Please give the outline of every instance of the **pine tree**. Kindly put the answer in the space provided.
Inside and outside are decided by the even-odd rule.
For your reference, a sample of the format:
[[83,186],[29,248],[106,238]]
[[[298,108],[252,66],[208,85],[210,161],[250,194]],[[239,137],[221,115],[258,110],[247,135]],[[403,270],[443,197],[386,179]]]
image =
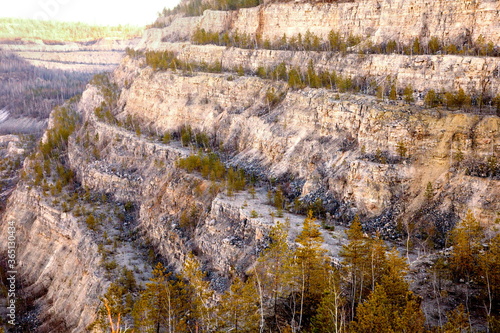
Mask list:
[[396,99],[397,101],[397,93],[396,86],[393,84],[390,89],[389,96],[389,100],[395,101]]
[[294,68],[290,70],[288,74],[289,80],[288,78],[288,83],[291,88],[294,89],[302,88],[304,84],[303,83],[300,73],[301,72],[297,69]]
[[316,74],[312,60],[310,60],[308,66],[307,71],[307,75],[308,83],[311,88],[319,88],[320,86],[320,79],[318,75]]
[[126,289],[116,283],[112,283],[105,294],[101,299],[102,305],[98,311],[98,317],[95,323],[102,329],[107,331],[109,329],[113,333],[121,332],[124,322],[124,318],[131,310],[127,307],[126,296]]
[[346,288],[347,300],[349,303],[350,317],[351,321],[354,317],[355,308],[366,296],[368,291],[367,286],[371,286],[371,282],[366,273],[370,266],[370,265],[367,259],[368,249],[367,241],[363,236],[362,228],[359,217],[356,215],[353,220],[349,229],[346,232],[349,243],[342,247],[340,254],[342,258],[342,262],[344,273],[343,275],[347,277],[346,281]]
[[481,242],[484,235],[484,230],[474,216],[471,211],[468,211],[465,218],[453,229],[452,234],[453,250],[451,254],[451,260],[450,264],[457,277],[460,277],[469,279],[478,269],[478,259],[481,248]]
[[447,313],[448,320],[441,329],[441,332],[446,333],[463,333],[468,331],[469,325],[468,316],[462,303],[457,308]]
[[425,96],[424,101],[425,105],[432,108],[438,106],[440,102],[439,98],[435,91],[436,90],[430,89]]
[[300,298],[300,307],[298,315],[298,328],[307,327],[310,320],[314,315],[325,290],[327,287],[327,275],[331,266],[326,255],[326,251],[322,246],[324,240],[321,234],[320,227],[312,216],[312,212],[310,210],[307,217],[304,221],[303,229],[296,239],[298,246],[295,252],[295,263],[297,271],[296,281]]
[[210,307],[210,301],[213,296],[213,292],[208,281],[206,281],[206,274],[201,269],[201,265],[197,258],[191,253],[189,253],[185,261],[182,272],[183,272],[183,277],[189,282],[188,289],[192,295],[191,305],[196,328],[200,332],[210,332],[212,329],[216,320],[213,315],[212,310]]
[[403,93],[404,98],[405,102],[409,104],[413,102],[414,102],[413,92],[413,88],[410,86],[406,86]]
[[331,269],[328,273],[328,285],[322,298],[316,314],[312,321],[314,332],[337,333],[345,332],[345,325],[346,319],[344,305],[345,307],[345,299],[342,294],[340,279],[340,272],[335,269]]
[[[484,290],[486,302],[485,301],[486,307],[487,317],[491,319],[494,313],[499,313],[500,289],[500,235],[497,235],[488,242],[488,250],[481,253],[479,259],[479,263],[481,270],[481,275],[484,276],[484,283],[485,285]],[[499,319],[497,314],[496,322]],[[492,327],[492,332],[495,331]]]
[[224,331],[239,332],[256,332],[259,325],[258,301],[256,296],[258,293],[253,282],[250,278],[245,284],[240,278],[236,278],[229,289],[223,294],[220,304],[218,306],[218,310],[220,321],[219,328]]
[[260,281],[263,297],[263,304],[260,305],[272,309],[272,313],[274,317],[274,325],[279,326],[278,311],[278,307],[280,299],[284,298],[292,292],[294,286],[292,282],[294,273],[293,264],[293,254],[287,241],[289,225],[278,222],[272,228],[269,235],[271,240],[268,248],[266,249],[258,260],[255,270],[256,280]]
[[356,316],[356,321],[351,324],[352,332],[395,332],[410,332],[415,333],[424,332],[425,317],[420,307],[421,300],[409,290],[409,286],[404,277],[408,266],[395,250],[387,253],[387,270],[380,282],[366,300],[358,306]]
[[387,253],[387,247],[384,242],[378,235],[375,239],[366,241],[367,249],[367,253],[369,266],[367,275],[369,278],[371,291],[375,290],[375,287],[381,280],[388,270]]
[[187,329],[188,311],[189,298],[184,284],[181,280],[173,278],[170,274],[166,273],[166,270],[161,263],[158,263],[152,272],[153,276],[150,282],[146,284],[146,288],[141,294],[140,299],[135,303],[133,314],[136,327],[143,328],[149,331],[160,332],[169,332],[169,333],[182,331]]
[[391,328],[390,318],[393,314],[391,313],[392,307],[389,298],[385,292],[384,288],[378,285],[377,287],[366,302],[359,305],[357,311],[357,321],[351,324],[351,332],[368,333],[394,332]]

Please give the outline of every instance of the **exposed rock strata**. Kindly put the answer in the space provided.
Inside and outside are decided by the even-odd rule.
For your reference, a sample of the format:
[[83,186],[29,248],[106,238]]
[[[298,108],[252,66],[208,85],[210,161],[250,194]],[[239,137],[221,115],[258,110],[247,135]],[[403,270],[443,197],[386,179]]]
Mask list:
[[269,50],[252,50],[210,45],[193,45],[189,43],[174,43],[164,42],[147,46],[149,50],[167,50],[175,52],[178,58],[184,61],[215,63],[220,62],[223,68],[230,70],[241,67],[248,71],[255,72],[259,67],[272,68],[283,62],[290,67],[299,67],[305,72],[311,60],[316,71],[335,71],[343,76],[355,78],[367,78],[368,82],[375,81],[379,84],[383,84],[390,75],[397,83],[397,89],[402,90],[407,86],[411,86],[415,90],[422,93],[434,88],[437,92],[446,91],[454,92],[461,88],[474,95],[478,95],[482,92],[491,96],[495,96],[500,93],[500,57],[480,57],[445,55],[427,55],[411,56],[394,54],[390,55],[381,55],[373,54],[367,55],[351,54],[343,55],[338,53],[324,52],[291,51]]
[[[18,277],[23,279],[23,289],[19,290],[19,297],[25,297],[29,300],[35,300],[36,306],[43,310],[39,319],[43,323],[39,330],[41,332],[65,331],[70,332],[82,332],[93,320],[98,302],[98,297],[104,292],[108,282],[104,279],[103,272],[98,270],[100,257],[97,253],[97,246],[83,224],[71,215],[54,208],[43,199],[41,193],[27,189],[24,185],[16,190],[10,199],[6,214],[3,218],[4,223],[1,229],[2,235],[7,233],[6,222],[14,222],[16,228],[17,244]],[[6,253],[6,243],[2,242],[0,248],[1,252]]]
[[[170,39],[189,38],[196,28],[202,28],[208,31],[227,31],[251,34],[261,34],[263,39],[276,40],[285,34],[290,37],[299,33],[303,35],[307,30],[321,37],[325,38],[331,30],[337,31],[346,36],[350,34],[365,37],[370,37],[373,42],[378,43],[394,40],[404,43],[409,43],[417,37],[426,42],[431,37],[435,36],[446,42],[460,44],[470,39],[475,41],[481,34],[487,41],[491,41],[496,45],[500,45],[500,24],[498,20],[500,5],[498,1],[481,0],[477,1],[464,1],[442,0],[433,1],[419,0],[386,0],[380,1],[357,0],[326,3],[295,2],[291,3],[273,3],[251,8],[245,8],[230,12],[206,10],[200,17],[175,17],[171,19],[159,19],[168,25],[162,32],[162,36]],[[158,34],[153,29],[147,34]]]
[[[340,95],[326,90],[289,91],[283,101],[276,108],[269,110],[263,96],[272,85],[278,93],[285,88],[282,84],[245,76],[228,81],[226,75],[201,74],[193,76],[183,76],[168,72],[152,73],[147,68],[122,95],[121,104],[125,113],[133,116],[144,125],[153,126],[163,131],[172,130],[186,124],[205,132],[216,135],[218,140],[236,151],[234,161],[241,164],[256,163],[266,169],[269,175],[277,177],[288,173],[305,180],[303,195],[322,189],[341,202],[356,202],[354,211],[367,216],[377,216],[401,199],[408,207],[422,206],[422,192],[428,181],[440,183],[447,188],[442,195],[453,197],[452,201],[483,211],[491,218],[499,208],[494,202],[486,204],[486,197],[494,198],[499,195],[495,190],[498,181],[487,178],[471,178],[460,172],[451,172],[454,154],[459,150],[469,157],[482,160],[499,150],[498,117],[446,112],[435,112],[407,106],[394,106],[378,103],[372,97]],[[408,149],[410,160],[396,164],[380,164],[365,159],[362,155],[373,155],[379,150],[387,152],[390,156],[397,157],[397,142],[403,142]],[[483,194],[471,190],[469,198],[463,198],[464,188],[480,182]],[[355,143],[350,149],[341,149],[347,140]],[[455,188],[453,183],[466,183]],[[478,195],[482,195],[484,200],[479,200]]]

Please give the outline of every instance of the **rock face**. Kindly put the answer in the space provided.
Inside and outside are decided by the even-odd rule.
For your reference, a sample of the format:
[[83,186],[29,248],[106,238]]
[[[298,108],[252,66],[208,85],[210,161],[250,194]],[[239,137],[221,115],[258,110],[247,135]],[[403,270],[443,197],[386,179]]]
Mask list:
[[[139,228],[141,232],[169,262],[175,270],[180,268],[187,253],[197,249],[207,268],[222,277],[234,266],[246,268],[255,259],[257,249],[262,249],[267,232],[272,223],[250,223],[248,211],[242,218],[239,205],[223,199],[223,195],[210,191],[213,185],[210,181],[177,168],[176,163],[179,159],[195,152],[176,143],[164,144],[121,128],[97,121],[93,111],[101,99],[97,89],[91,87],[82,95],[81,107],[88,125],[79,132],[69,143],[69,160],[84,186],[92,191],[112,194],[116,200],[135,202],[139,207]],[[99,159],[88,153],[89,147],[83,150],[81,138],[88,133],[91,137],[98,136],[99,140],[92,143],[92,147],[97,147],[101,153]],[[190,221],[183,221],[181,215],[196,211]],[[147,128],[138,117],[135,121]],[[235,241],[234,236],[241,240]]]
[[[367,230],[380,230],[384,236],[397,239],[403,230],[421,232],[436,230],[444,234],[470,208],[484,224],[492,224],[500,210],[500,180],[487,169],[500,153],[500,117],[437,109],[428,109],[399,102],[384,102],[360,93],[345,94],[325,89],[291,90],[287,83],[231,73],[182,73],[178,71],[154,71],[145,65],[144,60],[125,57],[111,79],[121,89],[109,122],[97,117],[96,110],[108,97],[97,87],[89,84],[78,104],[83,123],[69,139],[67,150],[68,165],[88,194],[107,194],[112,198],[109,210],[129,204],[138,208],[133,228],[177,271],[190,251],[201,259],[215,289],[223,290],[232,271],[247,271],[266,244],[269,228],[276,222],[266,201],[267,188],[261,187],[255,197],[243,191],[232,197],[217,187],[223,185],[177,167],[179,159],[198,152],[196,148],[183,147],[177,139],[165,144],[158,138],[188,125],[197,133],[205,133],[226,165],[239,167],[261,179],[260,185],[276,182],[283,187],[289,199],[316,203],[319,198],[328,212],[329,223],[345,224],[357,213]],[[410,82],[417,91],[464,89],[472,93],[483,89],[491,95],[499,92],[498,58],[449,56],[366,55],[238,49],[213,46],[196,46],[176,41],[187,37],[198,27],[216,31],[236,31],[259,35],[271,39],[308,30],[324,37],[330,30],[367,36],[377,42],[393,39],[406,43],[418,36],[424,41],[433,35],[454,42],[483,35],[487,39],[499,44],[498,1],[358,1],[327,4],[279,3],[230,12],[206,11],[202,17],[174,17],[162,19],[168,27],[148,30],[138,48],[174,51],[181,60],[221,62],[223,69],[269,67],[282,62],[305,69],[311,59],[318,70],[335,70],[346,76],[371,77],[379,81],[391,73],[401,88]],[[41,331],[82,332],[94,320],[98,299],[110,282],[100,266],[97,236],[82,221],[43,195],[41,186],[30,188],[22,181],[10,199],[0,230],[4,234],[9,220],[15,222],[19,235],[19,270],[25,282],[24,292],[33,296],[40,310]],[[332,255],[336,255],[340,243],[329,237],[326,245]],[[301,218],[286,211],[296,234]],[[123,127],[131,119],[134,129]],[[5,243],[0,243],[0,251],[5,252]]]
[[[6,213],[3,217],[2,234],[7,234],[6,222],[13,222],[16,228],[17,244],[18,277],[22,277],[24,288],[18,291],[19,297],[34,301],[37,308],[42,309],[41,315],[38,319],[42,324],[39,328],[39,332],[67,331],[82,332],[93,320],[98,302],[98,297],[104,292],[108,282],[103,277],[103,272],[96,273],[100,258],[97,254],[97,246],[88,232],[74,217],[55,208],[43,199],[41,193],[23,187],[18,188],[10,198]],[[1,242],[0,250],[6,254],[6,242]]]
[[[470,39],[475,40],[482,35],[487,41],[491,40],[497,46],[500,42],[500,24],[498,20],[500,5],[497,1],[484,0],[476,1],[461,1],[439,0],[430,2],[425,0],[385,0],[381,1],[363,0],[356,0],[347,2],[319,3],[302,2],[286,3],[271,3],[252,8],[246,8],[231,12],[215,11],[206,10],[202,17],[177,17],[172,20],[163,20],[168,26],[162,30],[162,36],[169,39],[182,38],[189,38],[196,28],[203,28],[209,31],[227,31],[245,33],[252,35],[260,34],[263,39],[275,40],[285,34],[289,37],[309,31],[323,38],[332,30],[337,31],[346,36],[350,34],[369,38],[376,43],[394,40],[407,44],[417,37],[425,41],[435,36],[446,42],[460,44]],[[157,34],[153,30],[147,34]]]
[[457,91],[461,88],[468,93],[478,95],[482,92],[489,95],[494,96],[500,93],[500,62],[498,57],[480,57],[445,55],[421,55],[417,56],[372,54],[368,55],[350,54],[344,55],[328,52],[288,51],[272,50],[251,50],[211,45],[193,45],[189,43],[177,43],[163,42],[149,45],[151,50],[166,50],[174,52],[178,58],[184,61],[215,63],[220,62],[223,68],[230,70],[241,67],[246,70],[255,72],[259,67],[268,68],[273,68],[283,62],[290,68],[297,67],[305,72],[311,60],[316,71],[334,71],[344,76],[382,83],[390,76],[394,79],[398,90],[403,90],[406,86],[410,86],[418,92],[424,93],[431,89],[438,91]]
[[[414,198],[404,204],[412,207],[414,202],[421,204],[424,187],[429,182],[452,182],[459,177],[468,186],[479,181],[486,193],[476,193],[464,202],[484,202],[476,199],[476,195],[498,197],[494,189],[498,181],[487,178],[469,178],[463,174],[451,172],[454,154],[459,150],[468,156],[483,160],[499,149],[498,117],[490,116],[484,117],[446,112],[432,112],[408,106],[401,107],[378,103],[372,97],[340,95],[324,90],[289,91],[279,106],[269,109],[263,96],[272,86],[277,92],[284,91],[284,84],[244,76],[231,81],[224,75],[201,74],[189,77],[166,72],[152,74],[147,68],[122,96],[123,113],[130,114],[146,126],[152,126],[162,131],[173,130],[187,124],[194,128],[217,136],[217,140],[228,145],[237,152],[233,160],[242,165],[254,163],[263,167],[270,176],[279,177],[288,174],[305,181],[303,195],[323,189],[339,202],[356,202],[355,211],[363,215],[374,217],[386,210],[397,197]],[[367,158],[381,150],[397,161],[397,143],[404,143],[410,157],[408,161],[386,164],[376,163]],[[453,190],[447,183],[448,196],[464,195],[460,186]],[[492,218],[499,207],[494,204],[486,215]]]
[[[117,202],[134,202],[139,209],[137,220],[138,230],[175,269],[179,269],[187,253],[194,250],[211,274],[215,288],[223,289],[230,269],[247,270],[266,243],[266,236],[273,220],[252,218],[249,210],[257,208],[267,215],[264,195],[259,203],[243,197],[234,199],[211,191],[212,182],[175,167],[179,158],[195,152],[176,143],[162,144],[157,137],[185,125],[208,134],[224,149],[228,164],[236,165],[266,178],[274,178],[293,187],[303,200],[321,198],[335,222],[346,222],[356,213],[363,217],[366,226],[379,229],[389,236],[394,235],[397,220],[422,226],[431,225],[446,230],[468,209],[472,209],[481,221],[492,223],[499,209],[499,181],[490,177],[468,175],[455,156],[460,152],[464,163],[482,162],[499,151],[499,118],[380,103],[370,96],[342,94],[322,89],[287,90],[286,84],[252,77],[229,78],[228,74],[198,74],[188,76],[172,72],[154,72],[137,61],[126,58],[114,75],[116,83],[122,88],[115,115],[119,119],[132,118],[137,126],[155,135],[149,136],[97,120],[94,111],[104,98],[98,88],[89,85],[79,102],[84,124],[70,139],[68,147],[69,164],[84,187],[91,192],[111,194]],[[84,225],[40,198],[40,194],[19,187],[10,200],[4,221],[15,220],[27,246],[20,252],[21,271],[41,307],[48,327],[55,324],[78,333],[93,320],[97,297],[109,283],[98,269],[98,263],[97,248]],[[271,107],[264,96],[270,89],[284,94],[279,103]],[[397,157],[400,144],[407,150],[407,158]],[[74,310],[62,318],[58,314],[66,307]],[[426,193],[426,185],[432,182],[432,193]]]

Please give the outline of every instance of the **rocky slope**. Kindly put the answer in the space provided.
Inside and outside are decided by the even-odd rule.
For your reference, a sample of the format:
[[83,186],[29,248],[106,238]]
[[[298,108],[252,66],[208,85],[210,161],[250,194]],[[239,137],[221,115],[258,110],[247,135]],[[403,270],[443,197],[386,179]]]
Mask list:
[[[474,195],[458,202],[484,212],[485,220],[492,218],[498,209],[495,202],[497,181],[489,178],[470,177],[454,167],[454,155],[459,149],[469,158],[482,160],[498,151],[498,117],[429,110],[407,106],[394,106],[376,102],[375,98],[359,95],[341,95],[321,89],[317,90],[288,91],[283,100],[275,108],[269,108],[264,97],[270,86],[278,92],[286,90],[286,85],[252,77],[244,77],[228,80],[229,75],[199,74],[192,76],[185,76],[172,73],[153,73],[146,68],[134,81],[130,88],[123,90],[120,103],[123,110],[117,117],[124,117],[129,114],[146,126],[151,126],[161,132],[175,129],[186,124],[215,136],[234,152],[233,161],[243,166],[253,164],[272,177],[280,178],[285,175],[304,182],[302,196],[323,191],[341,206],[355,204],[355,212],[370,217],[379,216],[394,203],[406,198],[405,206],[420,208],[425,185],[429,181],[448,186],[442,197],[458,195],[458,188],[453,189],[453,183],[477,184],[487,192],[481,194],[471,190]],[[377,163],[367,158],[380,150],[397,160],[397,142],[404,142],[410,156],[407,160],[386,164]],[[492,198],[493,207],[479,199],[475,195]],[[123,75],[119,70],[114,75]]]
[[[97,209],[105,221],[97,232],[88,226],[80,216],[60,203],[70,197],[44,196],[43,185],[30,188],[28,180],[21,183],[10,199],[0,230],[4,235],[9,221],[14,221],[19,231],[19,270],[23,277],[23,293],[32,295],[42,324],[40,331],[49,331],[54,327],[67,332],[82,332],[94,320],[98,299],[111,281],[98,252],[99,244],[105,244],[103,232],[118,237],[126,231],[136,236],[124,237],[115,251],[115,259],[120,265],[133,268],[138,279],[145,280],[150,267],[143,257],[135,258],[133,253],[153,249],[176,271],[190,251],[196,254],[208,272],[214,289],[223,290],[232,274],[250,269],[260,251],[266,246],[268,229],[278,220],[265,195],[268,189],[282,188],[290,202],[320,202],[324,205],[326,225],[337,225],[335,233],[324,231],[326,247],[334,258],[344,238],[340,225],[348,224],[357,213],[367,231],[378,231],[397,242],[407,233],[415,237],[416,252],[444,245],[446,234],[469,208],[484,225],[493,225],[500,210],[499,177],[495,159],[500,152],[500,117],[378,100],[369,95],[308,88],[293,90],[284,82],[230,73],[155,71],[142,58],[125,57],[111,76],[118,94],[108,117],[98,116],[103,104],[109,102],[108,88],[89,83],[77,107],[83,122],[68,140],[66,166],[75,172],[78,186],[93,198],[107,198]],[[206,11],[202,17],[171,17],[164,19],[167,28],[149,30],[139,45],[140,49],[173,51],[181,60],[221,62],[224,71],[240,66],[254,70],[260,66],[270,67],[283,62],[304,68],[311,59],[317,70],[327,69],[354,76],[369,76],[380,79],[391,73],[401,85],[411,82],[419,93],[430,89],[479,91],[488,78],[488,93],[498,94],[498,58],[462,56],[346,55],[307,51],[247,50],[177,42],[199,27],[261,34],[269,38],[309,30],[323,36],[333,29],[356,33],[378,41],[396,38],[404,42],[416,37],[439,36],[444,39],[476,38],[481,34],[498,45],[498,2],[438,1],[431,3],[416,0],[411,2],[387,2],[359,1],[328,4],[282,3],[231,12]],[[211,146],[227,166],[239,167],[257,178],[255,195],[245,191],[230,195],[223,188],[224,184],[178,167],[179,159],[199,152],[197,147],[182,145],[178,138],[179,129],[188,127],[210,139]],[[303,216],[292,213],[293,207],[279,220],[289,219],[293,236],[297,233]],[[130,216],[109,213],[126,211],[124,207],[137,207]],[[393,24],[398,13],[408,13],[400,20],[406,28]],[[172,133],[174,140],[161,142],[164,133]],[[139,251],[130,244],[149,244]],[[91,211],[91,203],[78,202]]]
[[169,38],[189,38],[197,27],[210,31],[235,31],[252,35],[261,34],[263,38],[272,40],[281,37],[285,34],[290,37],[299,33],[303,35],[307,30],[325,38],[332,29],[346,35],[358,35],[369,38],[376,43],[396,40],[407,43],[417,37],[425,39],[435,36],[447,41],[459,43],[471,38],[475,40],[481,35],[496,45],[500,44],[500,26],[498,20],[499,5],[497,1],[482,0],[478,1],[455,1],[441,0],[429,2],[424,0],[396,0],[373,1],[367,0],[325,3],[312,3],[305,1],[290,3],[277,3],[273,1],[261,6],[230,11],[205,11],[201,17],[170,17],[162,18],[158,21],[168,26],[163,30],[163,36]]
[[438,91],[456,91],[461,88],[471,94],[478,94],[482,92],[491,96],[495,96],[500,93],[500,62],[498,57],[477,57],[453,55],[426,55],[410,56],[394,54],[390,55],[372,54],[350,54],[344,55],[326,52],[290,51],[230,48],[213,45],[194,45],[184,42],[175,43],[167,42],[160,42],[155,39],[146,39],[151,42],[143,46],[148,50],[165,50],[174,52],[180,60],[196,62],[220,63],[224,69],[233,70],[240,67],[249,72],[255,72],[259,67],[268,68],[274,68],[281,63],[306,71],[311,60],[317,71],[335,71],[339,74],[354,79],[372,81],[382,84],[389,78],[393,79],[398,90],[403,90],[407,85],[411,85],[421,99],[424,93],[431,89]]

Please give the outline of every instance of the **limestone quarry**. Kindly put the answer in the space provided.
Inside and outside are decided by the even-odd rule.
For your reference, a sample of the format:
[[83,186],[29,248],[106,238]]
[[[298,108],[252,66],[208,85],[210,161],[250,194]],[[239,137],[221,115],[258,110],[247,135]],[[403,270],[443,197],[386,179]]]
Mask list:
[[[212,289],[223,294],[234,276],[249,273],[270,241],[269,231],[279,221],[289,221],[291,245],[306,215],[293,205],[321,203],[323,246],[337,264],[340,250],[348,242],[344,231],[357,215],[367,236],[377,234],[400,251],[409,262],[413,289],[421,298],[428,326],[440,325],[435,295],[431,293],[429,269],[436,255],[449,251],[449,232],[470,211],[491,236],[496,233],[500,209],[500,119],[495,110],[494,97],[500,95],[500,57],[462,54],[364,54],[354,47],[344,52],[250,48],[193,44],[190,37],[198,29],[220,33],[237,33],[272,40],[308,31],[325,40],[330,31],[361,36],[361,43],[380,43],[393,40],[406,45],[417,38],[425,45],[434,35],[444,42],[461,44],[481,38],[500,48],[500,1],[356,0],[326,3],[297,1],[264,3],[259,6],[226,11],[206,10],[200,17],[175,14],[159,18],[153,28],[147,30],[135,49],[141,56],[125,55],[105,83],[92,79],[79,100],[70,102],[77,124],[57,154],[74,181],[57,190],[57,178],[36,181],[36,170],[57,170],[38,161],[35,152],[24,160],[23,172],[3,211],[0,232],[6,235],[9,221],[17,227],[17,270],[21,279],[19,290],[25,301],[23,328],[40,332],[73,332],[100,331],[93,326],[104,294],[122,269],[132,271],[138,283],[145,285],[157,260],[164,261],[171,271],[179,272],[190,252],[201,262]],[[390,77],[400,96],[394,100],[362,91],[342,91],[321,87],[291,88],[287,81],[259,77],[255,72],[260,68],[274,68],[284,63],[287,69],[297,68],[306,72],[312,63],[316,72],[334,71],[339,75],[382,83]],[[227,168],[237,169],[252,177],[254,186],[229,194],[223,184],[179,166],[179,160],[198,154],[208,154],[211,149]],[[462,91],[471,96],[490,95],[489,105],[470,104],[468,108],[428,107],[423,97],[432,89],[439,93]],[[143,54],[170,51],[180,62],[220,64],[220,71],[168,69],[154,70]],[[16,49],[24,58],[39,62],[74,62],[69,54]],[[95,54],[90,48],[83,57],[93,60],[84,66],[109,66],[101,57],[117,56],[112,50]],[[448,285],[449,298],[442,311],[452,310],[464,295],[462,289]],[[207,145],[184,144],[181,133],[186,129],[207,138]],[[268,192],[280,190],[287,200],[283,213],[270,204]],[[22,143],[11,143],[3,157],[22,155]],[[486,331],[485,319],[477,314],[471,323],[477,331]],[[400,92],[411,83],[414,102],[406,103]],[[57,130],[58,121],[53,111],[47,128]],[[37,150],[51,140],[47,131]],[[7,253],[7,243],[0,242],[0,253]],[[88,215],[100,221],[96,228]],[[186,214],[194,217],[186,225]]]

